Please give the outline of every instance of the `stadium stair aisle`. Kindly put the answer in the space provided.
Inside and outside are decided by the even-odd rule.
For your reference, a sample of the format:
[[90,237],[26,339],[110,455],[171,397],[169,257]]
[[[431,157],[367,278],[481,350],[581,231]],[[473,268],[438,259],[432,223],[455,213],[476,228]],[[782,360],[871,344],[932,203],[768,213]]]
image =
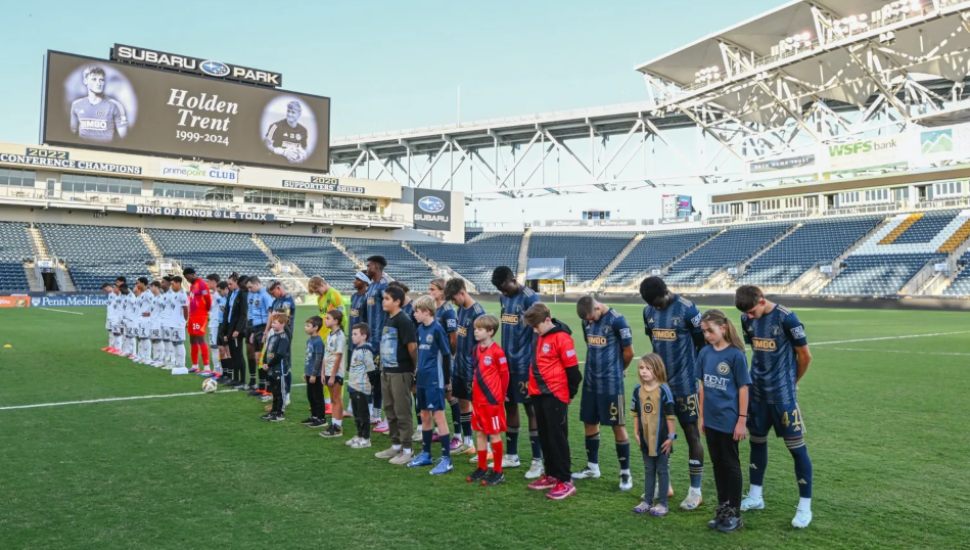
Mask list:
[[957,250],[961,244],[969,238],[970,238],[970,219],[967,219],[938,249],[938,253],[951,254]]
[[908,216],[877,244],[885,245],[894,243],[899,237],[924,216],[924,213],[913,213]]

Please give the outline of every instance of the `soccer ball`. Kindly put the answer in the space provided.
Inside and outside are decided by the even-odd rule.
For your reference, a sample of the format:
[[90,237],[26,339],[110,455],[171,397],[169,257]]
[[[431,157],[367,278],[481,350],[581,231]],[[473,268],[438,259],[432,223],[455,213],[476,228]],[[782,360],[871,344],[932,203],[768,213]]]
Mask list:
[[203,381],[202,386],[202,391],[206,393],[213,393],[217,391],[218,384],[213,378],[208,378]]

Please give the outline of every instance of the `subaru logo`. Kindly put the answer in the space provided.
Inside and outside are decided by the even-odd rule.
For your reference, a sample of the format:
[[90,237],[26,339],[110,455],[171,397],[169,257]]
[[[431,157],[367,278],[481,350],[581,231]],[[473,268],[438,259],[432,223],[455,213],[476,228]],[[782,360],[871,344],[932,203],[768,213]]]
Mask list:
[[215,77],[224,77],[230,75],[230,67],[226,64],[218,61],[206,60],[201,63],[200,67],[203,73]]
[[441,199],[435,196],[425,196],[419,200],[418,205],[421,210],[430,214],[439,213],[445,209],[445,202]]

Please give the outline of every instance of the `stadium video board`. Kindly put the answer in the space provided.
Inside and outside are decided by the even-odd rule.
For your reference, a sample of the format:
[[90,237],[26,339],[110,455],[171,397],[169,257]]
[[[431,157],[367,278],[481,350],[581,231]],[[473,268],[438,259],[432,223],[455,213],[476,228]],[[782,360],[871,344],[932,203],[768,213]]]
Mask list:
[[136,66],[58,52],[49,51],[47,55],[42,130],[42,139],[45,143],[187,158],[193,158],[327,173],[329,168],[330,98]]

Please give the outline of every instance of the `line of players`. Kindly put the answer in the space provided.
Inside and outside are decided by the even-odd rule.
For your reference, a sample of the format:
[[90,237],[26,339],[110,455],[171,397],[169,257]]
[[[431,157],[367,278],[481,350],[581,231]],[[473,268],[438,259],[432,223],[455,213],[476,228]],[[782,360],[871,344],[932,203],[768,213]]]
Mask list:
[[[803,438],[804,424],[795,395],[797,381],[803,376],[811,359],[803,326],[792,311],[766,300],[759,289],[748,286],[739,288],[736,295],[744,337],[754,352],[751,369],[752,388],[746,416],[751,438],[750,491],[738,506],[742,510],[763,509],[762,487],[767,459],[767,434],[772,427],[783,438],[795,462],[800,498],[792,526],[805,528],[811,521],[812,467]],[[629,440],[625,427],[623,373],[633,359],[632,332],[622,315],[592,299],[584,299],[577,305],[588,350],[582,389],[580,420],[584,423],[587,466],[564,481],[599,478],[599,426],[612,427],[620,469],[620,490],[632,489]],[[139,278],[132,294],[121,279],[109,292],[110,349],[140,362],[172,369],[184,364],[183,347],[185,321],[197,339],[202,316],[193,317],[193,311],[209,311],[208,288],[190,269],[185,274],[193,284],[192,299],[185,297],[179,276],[152,283]],[[691,511],[702,504],[701,481],[704,454],[698,424],[698,391],[695,364],[699,350],[705,345],[700,314],[691,302],[670,292],[659,277],[649,277],[642,282],[639,293],[647,304],[643,314],[645,332],[665,365],[677,417],[688,444],[690,487],[680,508]],[[502,469],[519,467],[518,439],[522,423],[520,404],[526,415],[533,460],[525,478],[542,479],[546,477],[533,400],[529,396],[530,372],[536,365],[536,330],[525,321],[525,312],[540,299],[534,291],[517,283],[512,270],[505,266],[494,269],[492,283],[501,293],[501,341],[510,374],[505,404],[507,452],[502,459]],[[455,435],[461,434],[458,445],[475,453],[471,425],[471,388],[476,368],[474,322],[486,312],[467,291],[461,279],[451,279],[444,286],[437,280],[428,289],[437,302],[436,321],[446,330],[454,358],[449,396]],[[369,326],[369,345],[379,359],[387,317],[382,298],[390,282],[383,272],[388,262],[381,256],[367,259],[367,272],[354,278],[357,292],[351,299],[350,326],[362,321]],[[381,411],[381,382],[374,384],[372,414]],[[241,366],[227,376],[236,385],[241,385]],[[259,298],[266,292],[257,287],[249,292]],[[407,443],[394,440],[397,455]],[[296,306],[287,311],[292,326]],[[450,301],[459,308],[456,314],[444,301]],[[248,334],[255,334],[250,313]],[[265,306],[265,326],[272,303]],[[255,381],[250,367],[250,386]]]

